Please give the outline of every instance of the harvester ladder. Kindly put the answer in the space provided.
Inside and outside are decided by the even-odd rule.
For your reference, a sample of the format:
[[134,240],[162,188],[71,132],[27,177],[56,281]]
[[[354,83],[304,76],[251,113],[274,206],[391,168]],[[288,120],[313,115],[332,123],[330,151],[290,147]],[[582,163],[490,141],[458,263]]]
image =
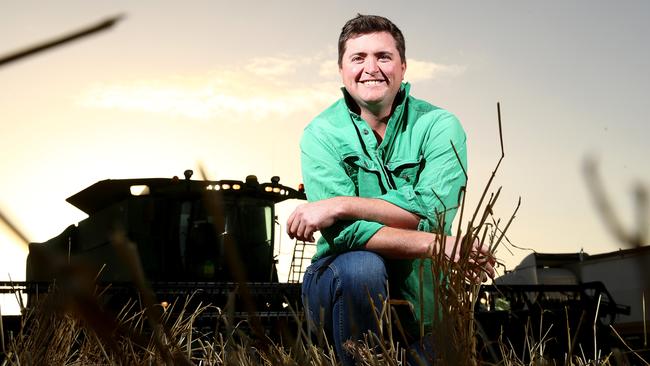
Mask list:
[[294,247],[293,254],[289,271],[288,282],[293,283],[299,283],[306,269],[305,261],[306,263],[309,259],[305,257],[306,251],[306,247],[312,247],[316,244],[296,240]]

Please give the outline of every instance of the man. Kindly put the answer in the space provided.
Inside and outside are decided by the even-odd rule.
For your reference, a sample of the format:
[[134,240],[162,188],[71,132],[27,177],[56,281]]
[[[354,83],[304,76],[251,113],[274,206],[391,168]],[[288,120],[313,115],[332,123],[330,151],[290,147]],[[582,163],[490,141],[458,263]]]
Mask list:
[[[387,295],[387,279],[392,297],[407,300],[414,311],[411,319],[399,319],[416,341],[418,323],[423,322],[427,329],[432,324],[433,284],[429,269],[421,279],[419,268],[422,261],[430,267],[432,255],[441,251],[450,257],[455,237],[447,237],[446,243],[436,243],[434,232],[441,228],[439,218],[444,218],[444,231],[449,234],[458,203],[459,191],[466,181],[461,165],[466,166],[465,134],[457,119],[451,113],[409,96],[409,83],[402,83],[406,67],[404,36],[388,18],[359,15],[346,23],[339,37],[338,54],[339,71],[344,85],[342,98],[318,116],[305,128],[301,143],[302,174],[309,203],[299,206],[288,219],[287,232],[294,239],[313,241],[315,231],[323,234],[317,245],[317,251],[303,281],[303,296],[308,316],[315,326],[324,329],[345,365],[354,362],[342,347],[347,340],[359,340],[366,331],[377,331],[372,302],[378,309]],[[489,258],[488,250],[475,242],[476,257]],[[493,276],[493,259],[483,259],[486,273]],[[424,313],[420,309],[420,298],[424,300]],[[452,142],[458,153],[458,158],[452,149]]]

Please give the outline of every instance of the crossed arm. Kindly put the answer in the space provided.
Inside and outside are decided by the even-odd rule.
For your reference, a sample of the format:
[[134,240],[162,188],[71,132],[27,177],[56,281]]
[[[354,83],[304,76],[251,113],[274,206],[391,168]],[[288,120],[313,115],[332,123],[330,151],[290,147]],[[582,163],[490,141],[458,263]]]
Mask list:
[[[437,253],[442,249],[451,260],[458,260],[458,254],[451,258],[453,248],[456,238],[451,236],[447,237],[446,242],[440,245],[435,242],[435,234],[416,230],[420,220],[418,216],[386,201],[380,199],[341,196],[299,205],[290,216],[287,223],[287,232],[291,238],[308,241],[314,241],[314,232],[333,225],[337,220],[363,220],[379,222],[385,225],[370,238],[365,246],[366,250],[373,251],[388,258],[410,259],[427,257]],[[476,241],[473,250],[477,258],[483,262],[485,270],[490,277],[494,276],[494,260],[487,247]]]
[[386,201],[380,199],[343,196],[339,196],[308,203],[298,206],[289,218],[287,225],[287,231],[290,236],[299,240],[314,241],[314,232],[330,226],[339,220],[364,220],[378,222],[390,227],[415,230],[419,224],[420,218],[416,215]]

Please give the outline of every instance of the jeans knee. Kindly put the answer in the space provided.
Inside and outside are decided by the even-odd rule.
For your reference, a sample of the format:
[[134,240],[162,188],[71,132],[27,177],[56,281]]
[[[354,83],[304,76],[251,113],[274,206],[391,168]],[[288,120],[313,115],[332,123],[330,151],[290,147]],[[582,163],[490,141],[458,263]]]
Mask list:
[[374,252],[366,251],[354,251],[354,252],[345,253],[349,255],[345,261],[339,261],[336,265],[336,270],[341,281],[342,286],[348,291],[362,291],[364,294],[367,288],[372,293],[385,293],[387,277],[386,268],[383,258]]

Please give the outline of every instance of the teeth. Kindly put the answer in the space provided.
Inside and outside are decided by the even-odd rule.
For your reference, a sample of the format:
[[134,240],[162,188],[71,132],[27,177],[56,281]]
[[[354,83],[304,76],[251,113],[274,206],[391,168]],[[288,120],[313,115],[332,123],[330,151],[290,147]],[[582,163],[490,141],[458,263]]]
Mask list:
[[374,80],[370,80],[366,81],[361,82],[365,85],[377,85],[383,82],[384,81]]

